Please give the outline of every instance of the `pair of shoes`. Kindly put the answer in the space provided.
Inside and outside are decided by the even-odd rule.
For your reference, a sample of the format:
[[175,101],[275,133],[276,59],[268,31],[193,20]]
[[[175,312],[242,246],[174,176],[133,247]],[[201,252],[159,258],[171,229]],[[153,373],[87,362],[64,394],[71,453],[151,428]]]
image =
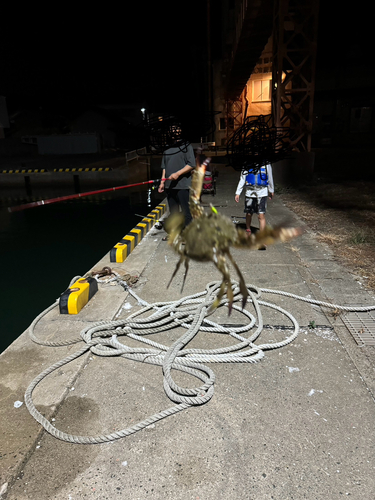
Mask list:
[[258,250],[266,250],[267,246],[266,248],[266,245],[263,245],[259,247]]
[[169,236],[167,235],[168,236],[164,236],[162,239],[162,241],[168,241]]

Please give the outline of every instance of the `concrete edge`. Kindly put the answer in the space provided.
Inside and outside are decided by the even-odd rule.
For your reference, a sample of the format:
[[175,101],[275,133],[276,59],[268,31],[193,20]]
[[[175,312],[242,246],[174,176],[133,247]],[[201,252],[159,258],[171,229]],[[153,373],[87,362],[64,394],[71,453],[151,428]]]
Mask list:
[[[7,470],[3,470],[0,482],[0,498],[6,498],[8,490],[22,473],[23,469],[35,450],[45,430],[43,426],[36,422],[27,409],[27,417],[30,421],[31,428],[29,430],[29,434],[34,431],[34,434],[27,444],[27,450],[22,446],[22,454],[20,450],[14,450],[13,464],[7,466]],[[154,227],[154,223],[147,232],[143,234],[138,243],[121,263],[115,264],[123,270],[125,265],[135,266],[141,275],[162,240],[158,238],[148,245],[140,245],[141,239],[143,243],[150,242],[148,237],[152,236],[151,232]],[[51,420],[56,415],[84,368],[88,361],[90,354],[90,350],[81,357],[83,358],[74,360],[79,364],[73,369],[71,374],[64,382],[64,387],[57,399],[53,405],[43,405],[44,409],[43,414],[46,419]],[[92,267],[86,274],[97,268],[112,265],[109,261],[110,255],[109,251],[105,256]],[[161,220],[167,215],[167,200],[165,197],[157,206],[163,205],[163,210],[159,209],[159,220]],[[22,349],[11,349],[15,341],[2,353],[0,353],[0,363],[4,353],[9,354],[13,350],[22,356]],[[29,326],[16,340],[26,338],[34,345],[29,338]],[[113,303],[114,308],[111,312],[111,318],[114,319],[119,311],[118,305]],[[65,315],[64,319],[68,317],[75,321],[85,320],[78,315]],[[129,292],[125,292],[122,296],[122,304],[127,300]],[[34,376],[27,384],[25,390],[22,389],[23,397],[26,390],[35,378]],[[8,421],[12,416],[6,416],[6,411],[4,411],[3,422]],[[100,301],[100,292],[94,295],[96,301]],[[87,302],[81,311],[85,311],[85,306],[91,303]],[[58,307],[59,304],[57,300],[54,306]],[[53,362],[49,362],[48,366],[52,366]],[[40,406],[40,401],[35,406]]]

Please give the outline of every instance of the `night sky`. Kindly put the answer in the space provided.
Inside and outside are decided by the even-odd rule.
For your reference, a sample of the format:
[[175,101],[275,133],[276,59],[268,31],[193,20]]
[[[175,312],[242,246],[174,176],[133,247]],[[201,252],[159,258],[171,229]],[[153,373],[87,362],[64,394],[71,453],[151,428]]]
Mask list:
[[[128,2],[122,6],[102,5],[100,10],[92,6],[84,13],[70,5],[65,4],[52,9],[14,8],[2,25],[0,95],[6,96],[9,112],[28,106],[67,110],[74,107],[96,104],[117,104],[146,101],[151,111],[165,111],[195,114],[201,111],[206,98],[203,68],[206,63],[206,1],[200,0],[180,1],[165,0],[161,2],[139,2],[133,5]],[[337,11],[321,0],[318,48],[318,66],[323,68],[347,59],[348,54],[371,60],[369,37],[371,32],[371,20],[360,8],[352,12],[343,8]],[[218,21],[214,20],[213,34],[219,30]],[[211,8],[214,12],[215,1],[211,0]],[[217,48],[215,39],[214,52]]]
[[368,68],[374,67],[372,32],[374,22],[372,16],[366,14],[366,6],[368,9],[368,4],[363,2],[356,3],[356,8],[351,8],[343,5],[339,6],[334,2],[320,0],[319,15],[318,44],[318,51],[317,64],[318,68],[323,68],[342,65],[348,62],[347,59],[353,59],[356,64],[363,64],[365,61]]
[[117,10],[109,5],[100,10],[89,6],[84,14],[68,6],[60,6],[56,9],[25,12],[24,8],[10,16],[2,34],[0,94],[6,96],[10,112],[24,105],[57,106],[61,107],[90,104],[127,103],[147,100],[152,107],[178,107],[177,97],[183,91],[185,108],[201,97],[202,85],[198,80],[206,43],[205,18],[205,2],[192,0],[187,10],[171,1],[150,3],[138,2],[138,6],[129,7],[129,1]]

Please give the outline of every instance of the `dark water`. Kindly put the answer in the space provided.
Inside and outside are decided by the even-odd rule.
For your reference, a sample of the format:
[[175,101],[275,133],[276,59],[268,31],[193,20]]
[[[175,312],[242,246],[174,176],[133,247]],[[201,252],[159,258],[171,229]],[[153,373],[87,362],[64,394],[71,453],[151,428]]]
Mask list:
[[[148,185],[121,191],[48,205],[12,213],[6,211],[7,202],[3,197],[0,212],[0,352],[13,342],[30,324],[36,316],[55,301],[68,286],[71,279],[75,276],[84,274],[91,268],[126,234],[142,219],[134,214],[146,215],[165,197],[154,190],[149,190]],[[69,193],[58,193],[62,195]]]

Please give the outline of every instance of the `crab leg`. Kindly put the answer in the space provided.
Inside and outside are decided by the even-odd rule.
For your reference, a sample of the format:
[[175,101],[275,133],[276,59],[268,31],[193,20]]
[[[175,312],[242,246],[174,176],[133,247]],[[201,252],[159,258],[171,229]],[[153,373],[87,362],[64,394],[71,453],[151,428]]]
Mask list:
[[239,279],[239,284],[240,290],[242,297],[242,310],[245,306],[248,298],[248,291],[242,274],[238,266],[229,251],[228,250],[227,254],[238,275]]
[[274,244],[278,242],[286,242],[299,235],[303,233],[302,232],[301,228],[294,228],[278,227],[274,228],[267,226],[265,229],[249,236],[243,229],[238,229],[238,242],[232,246],[239,248],[247,247],[251,249],[255,249],[262,245],[270,245]]
[[184,262],[185,267],[185,271],[181,288],[181,293],[182,293],[184,286],[189,267],[189,259],[184,256],[181,256],[180,260],[178,262],[170,280],[167,286],[168,289],[173,279],[177,273],[179,269],[182,262]]
[[219,291],[215,300],[211,306],[208,312],[213,312],[217,308],[220,303],[225,291],[227,292],[228,302],[228,308],[229,310],[228,315],[230,315],[232,310],[232,306],[234,297],[230,278],[229,269],[226,262],[224,255],[218,255],[217,261],[213,261],[218,270],[222,273],[223,277],[221,285]]
[[169,283],[168,281],[167,289],[168,289],[173,279],[177,273],[179,269],[181,264],[185,259],[184,255],[183,257],[182,255],[179,260],[171,277]]
[[184,286],[185,282],[189,267],[189,260],[190,259],[186,258],[184,260],[185,267],[185,271],[181,288],[181,293],[182,293]]
[[194,219],[200,217],[204,212],[204,210],[200,203],[200,198],[206,169],[211,159],[207,157],[202,164],[198,164],[195,169],[193,173],[192,179],[192,183],[190,193],[189,205],[192,216]]

